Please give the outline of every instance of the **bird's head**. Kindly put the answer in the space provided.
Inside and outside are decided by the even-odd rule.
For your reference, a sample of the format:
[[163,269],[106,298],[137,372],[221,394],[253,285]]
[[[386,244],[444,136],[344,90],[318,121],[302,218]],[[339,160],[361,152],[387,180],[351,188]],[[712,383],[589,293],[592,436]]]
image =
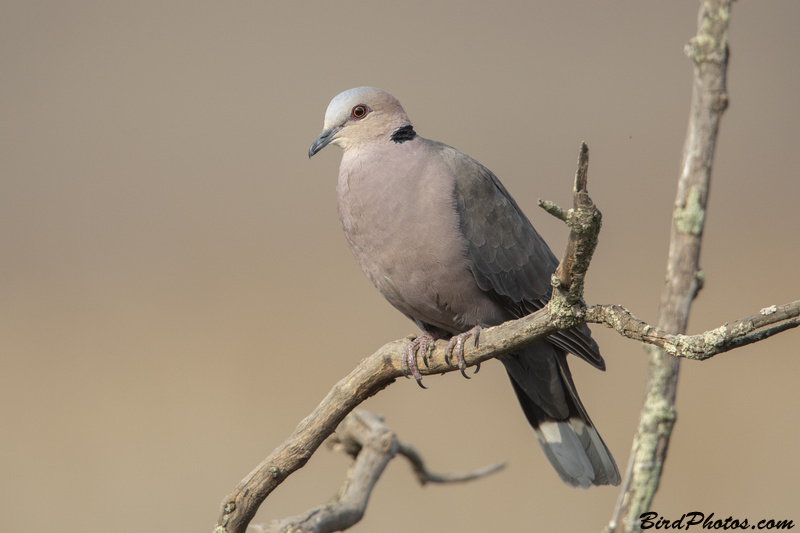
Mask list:
[[346,150],[361,143],[384,139],[390,139],[395,132],[402,128],[410,128],[410,121],[398,100],[383,90],[371,87],[359,87],[342,92],[332,99],[326,111],[323,131],[309,148],[308,154],[310,158],[329,144],[337,145]]

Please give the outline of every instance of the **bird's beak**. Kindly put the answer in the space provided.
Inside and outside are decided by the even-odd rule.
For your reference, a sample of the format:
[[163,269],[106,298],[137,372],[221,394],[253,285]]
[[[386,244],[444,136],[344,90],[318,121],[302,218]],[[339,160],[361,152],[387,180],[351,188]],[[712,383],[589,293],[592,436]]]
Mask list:
[[323,131],[318,137],[311,145],[309,149],[308,154],[309,158],[310,158],[330,143],[334,138],[337,133],[341,130],[341,126],[328,129]]

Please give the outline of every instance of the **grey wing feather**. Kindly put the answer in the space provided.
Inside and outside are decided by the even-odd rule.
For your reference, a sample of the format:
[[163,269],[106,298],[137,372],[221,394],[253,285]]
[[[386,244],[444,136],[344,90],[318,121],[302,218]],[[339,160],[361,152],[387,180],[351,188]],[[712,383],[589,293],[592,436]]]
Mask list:
[[[502,184],[492,172],[470,157],[446,145],[441,145],[442,150],[450,150],[454,168],[456,205],[460,218],[461,228],[468,242],[468,260],[477,284],[514,317],[521,317],[544,307],[549,300],[552,290],[550,280],[559,263],[556,257]],[[586,325],[552,335],[548,341],[565,350],[584,359],[597,368],[605,368],[599,349]]]

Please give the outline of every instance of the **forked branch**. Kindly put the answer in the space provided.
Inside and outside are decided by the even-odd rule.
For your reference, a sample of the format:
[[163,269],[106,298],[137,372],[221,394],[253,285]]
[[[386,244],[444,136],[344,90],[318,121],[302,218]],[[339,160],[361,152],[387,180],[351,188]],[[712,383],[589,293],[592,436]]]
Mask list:
[[361,520],[366,509],[371,493],[389,461],[398,455],[408,458],[420,483],[451,483],[467,481],[488,475],[504,467],[503,463],[494,464],[472,472],[452,474],[437,474],[428,470],[420,454],[410,446],[400,441],[395,433],[383,422],[382,418],[366,411],[356,410],[345,418],[330,441],[333,447],[351,455],[354,459],[338,495],[332,502],[316,507],[298,516],[274,521],[268,524],[250,527],[259,533],[277,533],[287,531],[310,533],[325,533],[345,530]]

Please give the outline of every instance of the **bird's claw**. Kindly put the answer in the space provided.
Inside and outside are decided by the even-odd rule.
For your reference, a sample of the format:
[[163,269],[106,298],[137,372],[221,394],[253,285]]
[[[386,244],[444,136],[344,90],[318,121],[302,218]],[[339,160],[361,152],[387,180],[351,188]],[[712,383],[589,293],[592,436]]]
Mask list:
[[[417,354],[421,354],[424,365],[429,368],[428,355],[436,340],[431,334],[426,332],[404,346],[401,361],[401,371],[405,378],[413,377],[421,388],[426,389],[422,382],[422,377],[417,362]],[[474,346],[478,347],[481,326],[476,326],[468,331],[451,337],[445,350],[444,355],[445,360],[448,365],[453,364],[451,357],[454,356],[461,373],[465,378],[470,379],[466,372],[466,363],[464,357],[464,343],[470,337],[474,337]],[[480,364],[475,364],[475,374],[480,370]]]
[[[454,336],[450,339],[444,353],[445,360],[448,365],[452,364],[451,361],[451,356],[455,356],[460,372],[465,378],[470,379],[470,377],[465,373],[466,365],[464,358],[464,343],[470,336],[474,336],[474,346],[477,347],[478,345],[481,326],[476,326],[468,331]],[[477,373],[481,367],[478,363],[474,372]]]
[[417,364],[417,351],[421,352],[423,362],[428,368],[428,355],[435,340],[429,333],[424,333],[405,345],[401,359],[401,371],[406,378],[414,377],[417,383],[422,389],[428,388],[422,384],[422,377]]

